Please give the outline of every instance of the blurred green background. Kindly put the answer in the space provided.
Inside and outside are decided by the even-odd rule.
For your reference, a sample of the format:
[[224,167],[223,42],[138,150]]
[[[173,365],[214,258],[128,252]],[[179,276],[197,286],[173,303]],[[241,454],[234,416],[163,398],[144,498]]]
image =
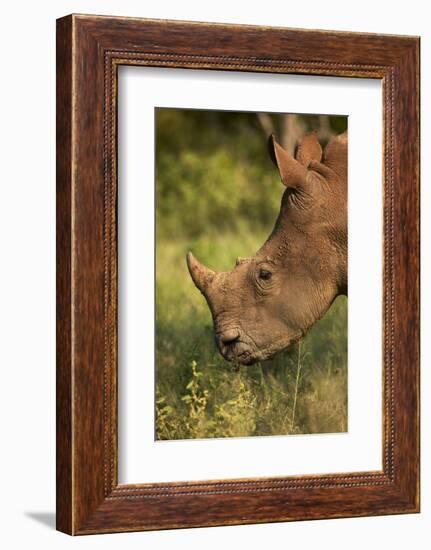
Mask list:
[[347,118],[339,116],[225,112],[158,108],[155,115],[156,129],[156,439],[175,439],[340,432],[347,430],[347,298],[339,297],[326,315],[299,344],[269,360],[252,366],[235,368],[221,357],[215,346],[210,312],[204,299],[194,286],[187,269],[185,255],[189,249],[205,264],[218,271],[233,269],[236,256],[252,256],[270,234],[278,213],[283,187],[267,152],[267,138],[272,131],[288,151],[293,153],[296,142],[307,131],[316,130],[322,144],[347,128]]

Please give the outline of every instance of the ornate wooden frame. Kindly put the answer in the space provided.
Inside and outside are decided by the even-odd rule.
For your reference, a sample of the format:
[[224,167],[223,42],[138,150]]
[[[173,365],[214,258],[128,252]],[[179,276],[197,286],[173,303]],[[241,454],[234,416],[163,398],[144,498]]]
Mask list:
[[[57,20],[57,529],[70,534],[79,534],[402,513],[419,512],[419,38],[398,36],[106,17],[73,15]],[[384,113],[384,253],[383,356],[383,471],[303,476],[134,485],[117,484],[117,340],[116,167],[117,129],[116,116],[117,67],[125,64],[132,65],[324,75],[383,79]]]

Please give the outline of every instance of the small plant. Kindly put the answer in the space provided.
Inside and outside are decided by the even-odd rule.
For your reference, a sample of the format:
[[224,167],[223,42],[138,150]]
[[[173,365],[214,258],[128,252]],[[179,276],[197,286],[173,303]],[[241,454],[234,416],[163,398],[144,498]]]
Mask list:
[[295,417],[297,409],[298,396],[299,392],[299,388],[302,378],[302,372],[304,364],[303,362],[307,354],[302,352],[302,340],[300,340],[297,345],[297,352],[296,367],[295,382],[293,394],[293,400],[291,418],[290,423],[290,427],[292,434],[299,430],[299,426],[295,426]]
[[213,437],[242,437],[254,434],[256,427],[256,416],[257,412],[256,405],[256,399],[252,391],[244,382],[239,373],[232,382],[234,396],[231,398],[216,405],[214,417],[215,419],[214,426]]
[[166,403],[166,397],[162,395],[158,386],[156,388],[156,438],[162,440],[176,439],[179,428],[179,424],[177,414],[173,407]]
[[180,398],[187,405],[188,413],[185,425],[190,437],[196,438],[205,437],[205,416],[208,400],[209,390],[201,388],[201,380],[203,373],[198,371],[196,362],[194,359],[191,363],[192,377],[186,387],[187,393]]

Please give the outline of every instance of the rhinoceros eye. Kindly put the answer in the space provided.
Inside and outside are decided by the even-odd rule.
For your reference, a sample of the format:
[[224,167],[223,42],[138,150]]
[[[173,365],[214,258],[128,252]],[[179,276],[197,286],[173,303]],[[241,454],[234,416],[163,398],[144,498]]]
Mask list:
[[272,276],[272,272],[266,269],[260,269],[259,274],[259,278],[263,280],[270,280]]

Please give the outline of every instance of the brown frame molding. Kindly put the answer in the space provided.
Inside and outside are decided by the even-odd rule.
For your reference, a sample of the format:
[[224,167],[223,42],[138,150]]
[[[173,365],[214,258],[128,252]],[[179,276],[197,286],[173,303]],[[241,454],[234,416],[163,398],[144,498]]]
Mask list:
[[[79,534],[388,514],[419,512],[419,38],[413,37],[216,24],[74,15],[57,20],[57,529],[70,534]],[[375,78],[383,80],[384,122],[384,190],[383,419],[383,471],[198,482],[119,485],[117,477],[117,255],[116,226],[117,170],[117,67],[124,64],[148,66]]]

